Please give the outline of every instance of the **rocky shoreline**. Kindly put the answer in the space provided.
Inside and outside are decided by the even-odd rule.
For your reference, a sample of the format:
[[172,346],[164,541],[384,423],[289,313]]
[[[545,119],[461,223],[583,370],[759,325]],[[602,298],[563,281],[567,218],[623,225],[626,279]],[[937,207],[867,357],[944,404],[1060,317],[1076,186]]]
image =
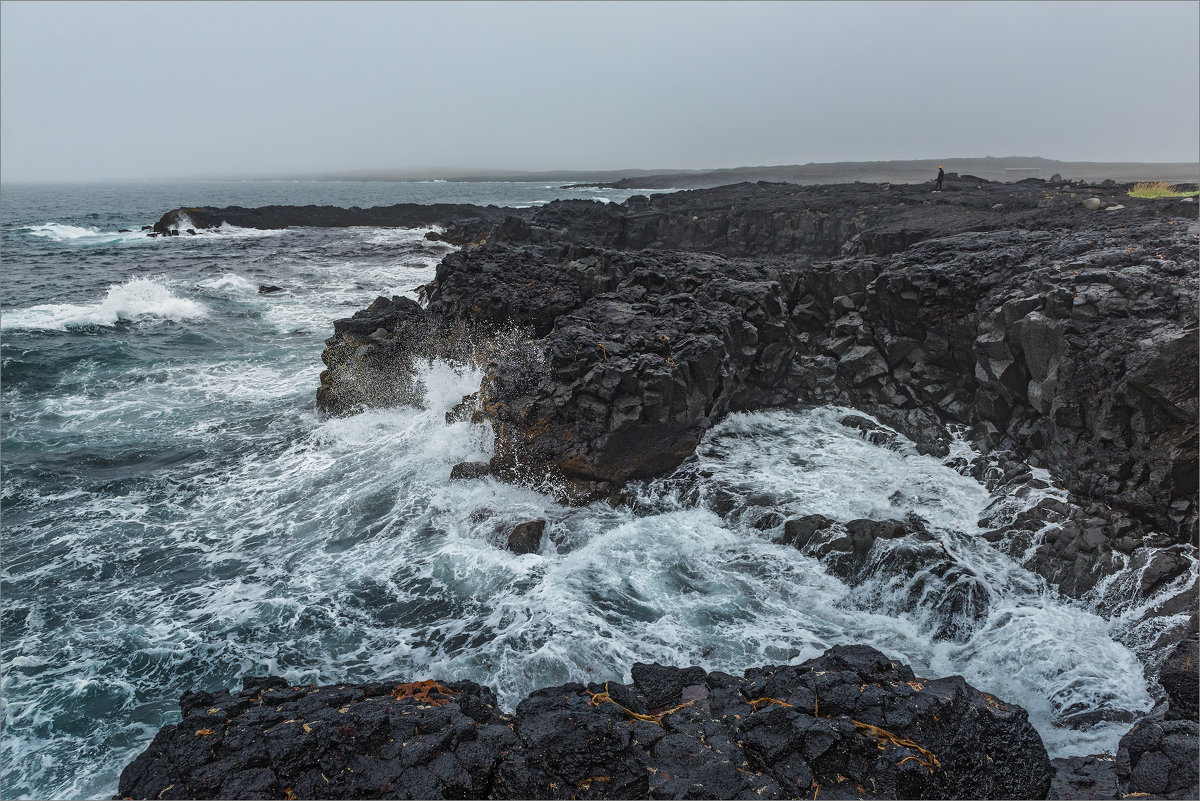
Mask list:
[[567,684],[534,692],[509,715],[500,714],[492,691],[468,681],[294,688],[281,679],[246,680],[241,693],[188,693],[181,699],[182,723],[162,729],[148,750],[121,774],[120,796],[144,798],[746,798],[822,797],[827,798],[1042,798],[1054,775],[1045,751],[1024,710],[971,687],[961,677],[918,679],[909,668],[866,646],[837,647],[801,665],[752,669],[743,676],[636,663],[631,684]]
[[[481,364],[486,378],[453,414],[492,425],[497,449],[491,463],[458,465],[455,478],[494,476],[552,492],[567,503],[628,502],[625,483],[665,474],[688,459],[707,430],[729,413],[797,403],[852,406],[909,437],[922,451],[945,457],[952,434],[963,437],[984,455],[957,468],[983,481],[999,500],[980,522],[989,543],[1019,560],[1063,594],[1137,612],[1139,636],[1154,643],[1148,670],[1164,687],[1164,703],[1126,735],[1116,756],[1049,761],[1020,708],[991,699],[958,679],[920,680],[867,647],[837,648],[805,665],[749,671],[744,679],[653,666],[635,668],[633,686],[568,685],[535,692],[510,716],[499,715],[488,689],[455,682],[402,692],[394,684],[318,689],[347,701],[331,712],[313,689],[252,682],[240,696],[184,695],[184,724],[166,728],[121,778],[122,797],[741,797],[948,797],[1120,797],[1109,793],[1196,797],[1196,584],[1190,573],[1197,543],[1198,204],[1129,198],[1125,188],[1030,180],[1004,185],[953,175],[943,193],[925,186],[745,184],[605,204],[562,200],[537,209],[339,210],[330,207],[174,210],[153,227],[161,235],[182,226],[440,225],[443,239],[464,247],[444,258],[421,303],[386,297],[337,324],[325,350],[318,405],[332,415],[421,399],[416,366],[435,357]],[[812,516],[785,523],[784,540],[854,578],[877,541],[903,541],[914,564],[956,566],[923,536],[921,520],[836,522]],[[1002,501],[1039,487],[1042,468],[1070,492],[1010,515]],[[399,714],[412,716],[422,739],[410,751],[386,742]],[[290,703],[361,721],[323,729],[288,711]],[[864,712],[874,686],[883,711],[919,702],[920,714]],[[251,709],[271,689],[289,696],[272,715]],[[893,436],[864,417],[846,418],[865,438]],[[986,613],[986,599],[965,592],[947,602]],[[670,699],[640,685],[639,674],[676,686]],[[742,729],[769,716],[761,750]],[[990,737],[1021,767],[999,770]],[[329,765],[364,768],[335,780]],[[1106,581],[1117,573],[1134,578],[1113,588]],[[898,687],[925,684],[911,698]]]

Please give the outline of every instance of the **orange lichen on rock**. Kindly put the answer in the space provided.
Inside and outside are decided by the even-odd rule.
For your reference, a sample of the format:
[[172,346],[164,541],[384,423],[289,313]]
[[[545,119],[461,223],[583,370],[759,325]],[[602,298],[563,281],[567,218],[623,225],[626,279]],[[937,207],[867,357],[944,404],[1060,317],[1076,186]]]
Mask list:
[[450,698],[434,698],[429,693],[437,693],[444,696],[460,694],[459,693],[433,680],[427,680],[398,685],[391,694],[399,700],[411,699],[423,704],[427,704],[431,706],[440,706],[449,703]]
[[789,708],[794,708],[794,705],[771,697],[763,697],[755,699],[746,699],[747,702],[756,712],[760,704],[769,703],[777,704]]
[[886,746],[882,743],[887,743],[897,747],[916,750],[920,755],[906,757],[896,764],[901,765],[909,759],[914,759],[932,774],[935,768],[940,766],[940,762],[935,754],[911,740],[901,738],[893,733],[872,725],[855,720],[850,721],[859,731],[880,741],[879,746],[882,751]]
[[692,706],[696,703],[694,699],[658,713],[647,715],[636,713],[612,699],[609,693],[609,683],[605,682],[605,692],[595,694],[585,690],[590,697],[588,704],[596,708],[602,702],[612,703],[633,719],[652,722],[664,727],[663,718],[683,708]]

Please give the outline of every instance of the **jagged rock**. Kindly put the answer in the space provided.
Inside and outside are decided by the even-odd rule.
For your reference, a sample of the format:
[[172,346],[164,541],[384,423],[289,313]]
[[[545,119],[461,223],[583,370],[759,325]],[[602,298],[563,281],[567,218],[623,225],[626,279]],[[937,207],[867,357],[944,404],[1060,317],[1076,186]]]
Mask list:
[[259,285],[258,290],[258,294],[271,294],[283,291],[283,288],[275,285]]
[[470,421],[474,420],[478,413],[478,393],[473,393],[463,397],[462,400],[453,407],[446,413],[445,417],[447,424]]
[[472,480],[488,476],[490,473],[490,465],[486,462],[462,462],[453,466],[450,476],[450,480]]
[[918,519],[877,521],[858,519],[839,524],[818,514],[785,521],[782,541],[818,559],[835,575],[859,583],[869,579],[881,581],[896,579],[901,589],[890,594],[888,600],[890,610],[920,611],[930,617],[933,636],[940,639],[965,639],[986,616],[990,607],[990,594],[985,583],[968,565],[960,564]]
[[1178,644],[1169,654],[1160,671],[1159,680],[1166,692],[1169,702],[1167,714],[1168,719],[1196,720],[1200,712],[1198,708],[1198,693],[1200,693],[1200,637],[1194,634]]
[[120,797],[176,799],[197,798],[405,798],[488,797],[493,775],[505,751],[516,746],[518,741],[496,709],[495,697],[489,689],[467,682],[349,685],[289,687],[284,680],[274,679],[245,687],[240,693],[185,693],[181,701],[182,723],[162,728],[147,750],[121,773]]
[[535,691],[510,715],[499,714],[492,691],[469,682],[311,686],[293,688],[281,679],[250,680],[239,694],[188,692],[181,698],[182,722],[162,728],[148,748],[121,772],[119,795],[138,798],[290,797],[313,798],[589,798],[737,797],[1044,798],[1054,776],[1045,749],[1023,710],[970,687],[961,677],[918,679],[909,668],[866,646],[841,646],[800,665],[751,669],[741,679],[724,673],[635,664],[632,683],[570,684]]
[[519,524],[511,531],[507,539],[507,549],[515,553],[522,554],[536,553],[539,549],[541,540],[546,524],[546,520],[536,520]]
[[1144,794],[1153,798],[1180,799],[1194,799],[1200,796],[1200,726],[1195,719],[1158,721],[1149,719],[1139,723],[1121,739],[1116,759],[1116,770],[1123,798],[1135,794]]

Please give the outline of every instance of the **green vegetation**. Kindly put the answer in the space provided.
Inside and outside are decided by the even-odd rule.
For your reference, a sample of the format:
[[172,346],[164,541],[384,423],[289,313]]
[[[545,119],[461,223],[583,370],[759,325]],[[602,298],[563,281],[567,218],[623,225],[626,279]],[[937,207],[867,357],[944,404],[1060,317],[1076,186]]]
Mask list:
[[1174,186],[1162,181],[1140,182],[1134,185],[1128,193],[1130,197],[1151,199],[1160,198],[1180,198],[1200,195],[1200,191],[1191,191],[1181,190]]

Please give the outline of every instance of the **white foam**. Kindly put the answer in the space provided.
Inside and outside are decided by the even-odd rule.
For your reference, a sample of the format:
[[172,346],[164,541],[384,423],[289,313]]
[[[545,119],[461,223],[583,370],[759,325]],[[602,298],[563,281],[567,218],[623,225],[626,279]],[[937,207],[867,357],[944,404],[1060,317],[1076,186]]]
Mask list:
[[196,287],[213,295],[227,297],[236,297],[258,294],[258,284],[234,273],[228,273],[223,275],[197,282]]
[[375,245],[422,245],[427,244],[445,247],[444,243],[426,239],[425,234],[430,231],[441,233],[444,229],[438,226],[423,228],[364,228],[358,229],[366,235],[365,243]]
[[151,278],[133,278],[121,284],[110,286],[104,299],[93,305],[61,304],[46,304],[20,309],[4,311],[0,316],[0,329],[18,329],[65,330],[69,328],[92,326],[112,326],[120,322],[151,320],[187,321],[205,317],[209,313],[201,303],[176,296],[163,281]]
[[21,229],[32,236],[56,242],[84,245],[97,245],[119,243],[138,240],[143,241],[147,240],[146,233],[139,231],[102,231],[94,227],[84,227],[52,222],[48,222],[40,225],[26,226]]

